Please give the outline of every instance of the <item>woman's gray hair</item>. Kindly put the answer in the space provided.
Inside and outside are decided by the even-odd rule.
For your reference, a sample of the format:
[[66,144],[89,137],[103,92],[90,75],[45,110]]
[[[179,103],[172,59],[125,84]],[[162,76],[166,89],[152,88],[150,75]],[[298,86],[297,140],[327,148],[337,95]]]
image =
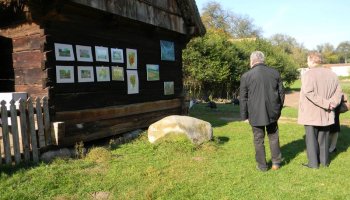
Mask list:
[[255,51],[251,53],[250,60],[251,64],[263,63],[265,62],[265,58],[264,54],[260,51]]

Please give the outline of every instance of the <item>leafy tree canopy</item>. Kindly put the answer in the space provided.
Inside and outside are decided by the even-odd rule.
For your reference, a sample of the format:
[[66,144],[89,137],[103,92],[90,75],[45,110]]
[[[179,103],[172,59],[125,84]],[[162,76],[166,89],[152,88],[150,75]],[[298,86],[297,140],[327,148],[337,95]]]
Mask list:
[[350,41],[345,41],[343,42],[342,42],[337,46],[336,51],[340,56],[340,62],[344,62],[347,63],[349,62],[350,54]]
[[185,85],[187,87],[192,91],[196,90],[207,95],[211,94],[212,96],[235,95],[238,90],[241,75],[245,72],[249,70],[249,60],[251,52],[254,51],[259,50],[265,53],[266,57],[266,64],[277,69],[280,73],[286,85],[288,85],[298,78],[297,63],[287,54],[281,52],[279,48],[273,45],[268,40],[259,39],[253,40],[249,39],[239,40],[232,40],[225,34],[220,34],[210,31],[202,38],[198,37],[190,41],[183,53],[183,58]]
[[308,64],[306,62],[307,56],[307,50],[303,45],[298,43],[295,38],[292,37],[287,35],[281,34],[274,34],[269,40],[273,45],[278,47],[284,52],[289,55],[294,59],[297,64],[299,68],[304,67]]
[[224,10],[220,4],[215,1],[210,2],[204,7],[203,12],[201,17],[202,21],[205,26],[207,30],[213,30],[225,33],[234,38],[243,38],[256,37],[260,37],[262,32],[261,28],[255,26],[252,19],[247,16],[238,15],[230,11]]
[[266,57],[266,64],[275,68],[280,72],[283,80],[286,85],[290,84],[299,77],[297,69],[300,64],[293,59],[298,57],[304,64],[306,59],[303,47],[296,42],[294,38],[282,35],[271,41],[260,38],[261,30],[254,25],[252,20],[245,16],[240,16],[229,11],[224,10],[221,5],[215,2],[210,2],[204,9],[202,16],[202,20],[208,31],[205,36],[192,39],[188,44],[183,53],[184,85],[191,92],[193,96],[208,98],[209,96],[230,98],[235,97],[238,91],[240,82],[240,78],[243,73],[249,70],[249,60],[251,52],[259,50],[265,53]]

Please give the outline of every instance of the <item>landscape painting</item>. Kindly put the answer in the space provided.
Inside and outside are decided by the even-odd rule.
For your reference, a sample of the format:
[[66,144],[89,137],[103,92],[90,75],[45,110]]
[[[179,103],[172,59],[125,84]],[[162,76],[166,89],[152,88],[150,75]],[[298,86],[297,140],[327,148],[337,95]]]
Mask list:
[[159,65],[153,64],[148,64],[146,65],[147,75],[147,81],[158,81],[159,79]]
[[112,80],[115,81],[124,81],[124,69],[123,67],[113,66],[112,67]]
[[139,93],[139,85],[138,74],[136,70],[127,70],[127,84],[128,94],[135,94]]
[[96,61],[105,62],[109,62],[109,55],[108,48],[106,47],[102,47],[96,46],[95,49],[95,53]]
[[124,63],[123,49],[113,48],[111,48],[111,61],[115,63]]
[[127,61],[127,69],[137,69],[137,50],[135,49],[126,49]]
[[99,82],[103,82],[110,81],[110,71],[109,67],[101,66],[97,67],[96,66],[97,81]]
[[66,44],[56,43],[54,44],[55,48],[55,57],[57,61],[74,61],[75,59],[73,51],[73,49],[72,45]]
[[164,95],[173,95],[174,93],[174,82],[164,82]]
[[76,45],[76,49],[77,61],[90,62],[92,62],[93,61],[92,50],[90,46],[88,46]]
[[160,40],[161,54],[161,60],[168,61],[175,61],[175,55],[174,42],[168,41]]
[[59,83],[74,83],[74,67],[72,66],[56,66],[56,82]]
[[91,66],[78,66],[78,82],[94,82],[94,76],[93,67]]

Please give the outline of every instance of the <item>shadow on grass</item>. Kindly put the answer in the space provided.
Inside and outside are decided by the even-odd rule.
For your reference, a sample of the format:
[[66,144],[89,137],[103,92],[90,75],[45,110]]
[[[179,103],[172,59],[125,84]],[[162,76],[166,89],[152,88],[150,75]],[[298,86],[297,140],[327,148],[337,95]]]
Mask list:
[[294,92],[300,92],[300,88],[286,88],[285,93],[286,91],[286,95],[287,94]]
[[[284,165],[286,165],[292,160],[300,153],[303,152],[306,148],[305,140],[305,136],[304,134],[303,139],[299,139],[291,142],[281,147],[282,155],[284,158]],[[343,126],[342,124],[341,129],[341,131],[338,138],[337,149],[338,150],[334,153],[330,154],[330,161],[335,160],[338,155],[347,151],[350,146],[350,134],[346,134],[350,132],[350,128],[347,126]]]
[[347,126],[341,125],[340,130],[341,130],[338,137],[337,146],[337,151],[333,153],[330,154],[330,159],[331,161],[335,159],[340,154],[347,151],[347,150],[350,146],[350,136],[349,131],[350,133],[350,128]]
[[39,166],[39,163],[34,163],[33,162],[26,164],[22,163],[18,165],[15,166],[11,165],[5,165],[5,164],[0,166],[0,177],[4,175],[2,174],[6,174],[7,176],[11,176],[17,172],[19,171],[23,171],[31,169],[36,167]]
[[293,141],[287,144],[282,146],[281,149],[282,155],[284,159],[283,161],[284,165],[287,165],[292,160],[300,153],[304,151],[306,147],[305,148],[305,143],[304,139],[299,139],[294,141]]
[[218,136],[220,137],[216,137],[213,139],[218,141],[216,142],[220,145],[227,143],[229,140],[229,138],[228,137]]
[[221,127],[226,125],[231,122],[240,121],[239,108],[239,106],[235,106],[232,104],[217,104],[217,109],[212,109],[208,107],[206,103],[197,103],[191,108],[189,112],[189,116],[197,118],[208,122],[211,123],[211,124],[213,128],[217,127]]

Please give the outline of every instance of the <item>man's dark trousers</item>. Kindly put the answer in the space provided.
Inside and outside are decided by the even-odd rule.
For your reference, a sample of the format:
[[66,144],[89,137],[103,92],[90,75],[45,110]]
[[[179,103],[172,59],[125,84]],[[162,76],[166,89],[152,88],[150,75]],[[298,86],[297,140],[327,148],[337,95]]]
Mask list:
[[281,154],[279,142],[278,128],[277,121],[266,126],[252,126],[253,133],[254,137],[254,143],[256,155],[255,155],[258,166],[261,170],[267,170],[268,167],[266,161],[266,155],[264,142],[265,134],[265,127],[269,139],[269,143],[270,147],[272,163],[274,165],[280,165],[282,156]]
[[306,144],[308,161],[308,166],[314,168],[318,168],[320,163],[321,164],[328,167],[329,163],[329,138],[330,126],[313,126],[305,125],[306,140]]

